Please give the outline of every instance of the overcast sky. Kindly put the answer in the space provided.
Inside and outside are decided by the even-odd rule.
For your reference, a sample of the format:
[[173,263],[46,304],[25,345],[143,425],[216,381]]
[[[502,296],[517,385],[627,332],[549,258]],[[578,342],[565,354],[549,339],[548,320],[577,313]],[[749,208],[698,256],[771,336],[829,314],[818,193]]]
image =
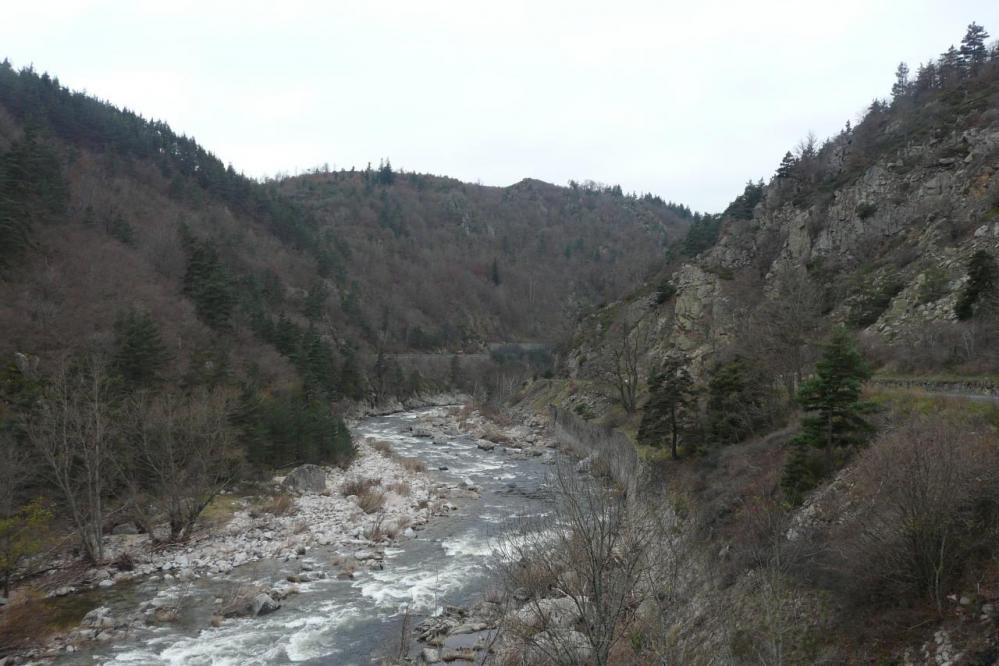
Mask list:
[[811,129],[821,138],[836,132],[876,96],[887,96],[899,60],[915,65],[958,43],[973,19],[999,37],[999,2],[992,0],[880,2],[876,0],[796,1],[743,1],[489,2],[435,0],[279,2],[33,0],[7,3],[0,24],[0,58],[52,73],[64,84],[167,122],[250,176],[292,173],[325,163],[343,169],[389,157],[396,168],[447,175],[491,185],[508,185],[528,176],[564,185],[570,179],[619,183],[627,191],[650,191],[700,210],[717,211],[736,195],[748,178],[769,177],[783,153]]

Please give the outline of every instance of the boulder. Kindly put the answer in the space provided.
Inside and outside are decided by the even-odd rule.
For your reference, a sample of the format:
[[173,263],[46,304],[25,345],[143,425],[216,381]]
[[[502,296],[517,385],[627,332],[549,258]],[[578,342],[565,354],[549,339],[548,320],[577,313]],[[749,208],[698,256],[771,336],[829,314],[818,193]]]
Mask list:
[[567,597],[562,598],[545,598],[530,602],[516,611],[515,618],[520,624],[536,629],[553,628],[567,629],[574,625],[581,617],[575,602]]
[[326,490],[326,474],[324,470],[318,466],[310,464],[306,464],[296,468],[292,472],[287,475],[282,484],[286,488],[293,491],[301,493],[319,493]]
[[479,440],[477,444],[477,448],[481,450],[489,452],[495,450],[496,444],[487,440]]
[[437,649],[429,648],[424,648],[421,653],[421,659],[424,663],[431,664],[435,663],[440,662],[440,654]]
[[281,604],[276,601],[269,595],[265,593],[260,593],[254,597],[251,603],[252,617],[262,616],[274,612],[281,608]]
[[553,655],[560,657],[560,661],[564,660],[576,664],[588,663],[592,657],[592,647],[587,636],[577,631],[546,631],[535,635],[528,656],[528,663],[540,663],[550,661]]
[[126,522],[116,525],[112,530],[112,535],[135,535],[139,533],[139,530],[133,522]]

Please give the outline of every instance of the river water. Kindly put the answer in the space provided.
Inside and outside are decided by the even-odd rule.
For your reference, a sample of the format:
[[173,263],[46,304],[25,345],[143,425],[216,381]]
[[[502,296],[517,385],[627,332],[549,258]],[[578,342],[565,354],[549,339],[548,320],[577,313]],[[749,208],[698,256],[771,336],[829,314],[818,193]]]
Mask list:
[[[489,585],[495,538],[521,517],[545,512],[544,484],[548,467],[544,458],[478,450],[474,438],[464,435],[439,444],[409,435],[409,426],[435,410],[419,410],[363,420],[354,430],[356,435],[389,441],[397,452],[424,460],[430,473],[450,482],[465,480],[480,488],[480,498],[453,500],[459,509],[434,519],[412,538],[386,550],[383,571],[360,570],[354,580],[327,579],[298,585],[301,593],[287,598],[278,612],[258,618],[226,621],[218,629],[210,626],[213,600],[237,583],[269,585],[301,570],[301,563],[265,560],[240,567],[217,579],[206,578],[164,589],[162,581],[143,581],[116,602],[113,596],[104,602],[116,611],[157,595],[170,600],[181,599],[181,615],[177,623],[143,629],[97,652],[80,652],[61,663],[161,664],[199,666],[274,664],[286,663],[352,665],[372,664],[398,651],[405,612],[409,609],[412,624],[446,604],[462,605],[474,601]],[[307,554],[317,570],[336,571],[329,563],[338,553],[316,547]]]

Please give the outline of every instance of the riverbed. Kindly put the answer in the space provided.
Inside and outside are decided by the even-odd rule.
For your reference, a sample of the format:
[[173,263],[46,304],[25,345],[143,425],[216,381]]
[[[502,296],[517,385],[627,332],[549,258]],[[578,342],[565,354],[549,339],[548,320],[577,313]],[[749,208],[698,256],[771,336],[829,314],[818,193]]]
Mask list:
[[[164,664],[200,666],[298,663],[349,665],[373,664],[398,653],[401,643],[410,639],[403,630],[405,617],[411,626],[448,604],[463,605],[476,600],[490,585],[495,539],[522,517],[541,514],[546,510],[545,479],[553,454],[531,455],[501,445],[488,452],[477,447],[478,439],[467,433],[435,438],[414,436],[414,425],[445,412],[439,407],[365,419],[354,428],[355,435],[390,442],[396,453],[424,460],[429,474],[445,481],[477,488],[478,494],[452,501],[458,508],[427,523],[410,538],[402,538],[385,549],[382,564],[358,570],[353,579],[337,580],[334,562],[343,554],[332,548],[314,548],[303,558],[290,561],[266,559],[240,566],[225,574],[167,586],[160,580],[145,580],[118,592],[106,602],[113,609],[153,598],[180,609],[177,621],[133,630],[128,636],[93,650],[83,650],[60,659],[58,663]],[[298,593],[287,597],[278,611],[262,617],[227,620],[216,628],[211,623],[215,601],[237,585],[271,586],[292,576],[310,580],[296,584]]]

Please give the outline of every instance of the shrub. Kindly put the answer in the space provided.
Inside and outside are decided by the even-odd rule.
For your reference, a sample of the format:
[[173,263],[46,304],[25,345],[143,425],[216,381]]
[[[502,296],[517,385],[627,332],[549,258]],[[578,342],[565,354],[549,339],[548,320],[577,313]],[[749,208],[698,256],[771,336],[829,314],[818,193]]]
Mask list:
[[875,214],[878,208],[876,204],[871,202],[860,202],[856,208],[856,213],[860,220],[866,220]]
[[411,489],[410,484],[404,481],[399,481],[401,482],[394,483],[387,486],[387,490],[395,493],[401,496],[409,496],[411,493]]
[[354,477],[343,482],[340,489],[341,493],[344,497],[354,495],[359,496],[364,492],[374,486],[380,485],[380,480],[371,478]]
[[386,458],[391,458],[393,454],[393,450],[390,443],[382,440],[374,440],[370,442],[370,447]]
[[271,514],[277,516],[287,515],[293,512],[295,506],[294,501],[290,495],[284,494],[280,494],[272,497],[261,507],[262,512]]
[[380,510],[384,507],[386,497],[384,491],[370,486],[361,491],[358,495],[358,505],[364,512],[369,514],[374,513]]
[[397,460],[403,468],[412,473],[422,473],[427,471],[426,465],[423,461],[416,458],[404,457],[399,457]]
[[975,559],[995,556],[999,529],[999,441],[994,433],[968,422],[957,424],[939,417],[916,417],[879,439],[858,460],[855,470],[853,496],[847,520],[834,538],[840,554],[840,569],[855,595],[867,601],[896,603],[901,600],[928,596],[940,609],[945,595],[959,581],[967,565]]

